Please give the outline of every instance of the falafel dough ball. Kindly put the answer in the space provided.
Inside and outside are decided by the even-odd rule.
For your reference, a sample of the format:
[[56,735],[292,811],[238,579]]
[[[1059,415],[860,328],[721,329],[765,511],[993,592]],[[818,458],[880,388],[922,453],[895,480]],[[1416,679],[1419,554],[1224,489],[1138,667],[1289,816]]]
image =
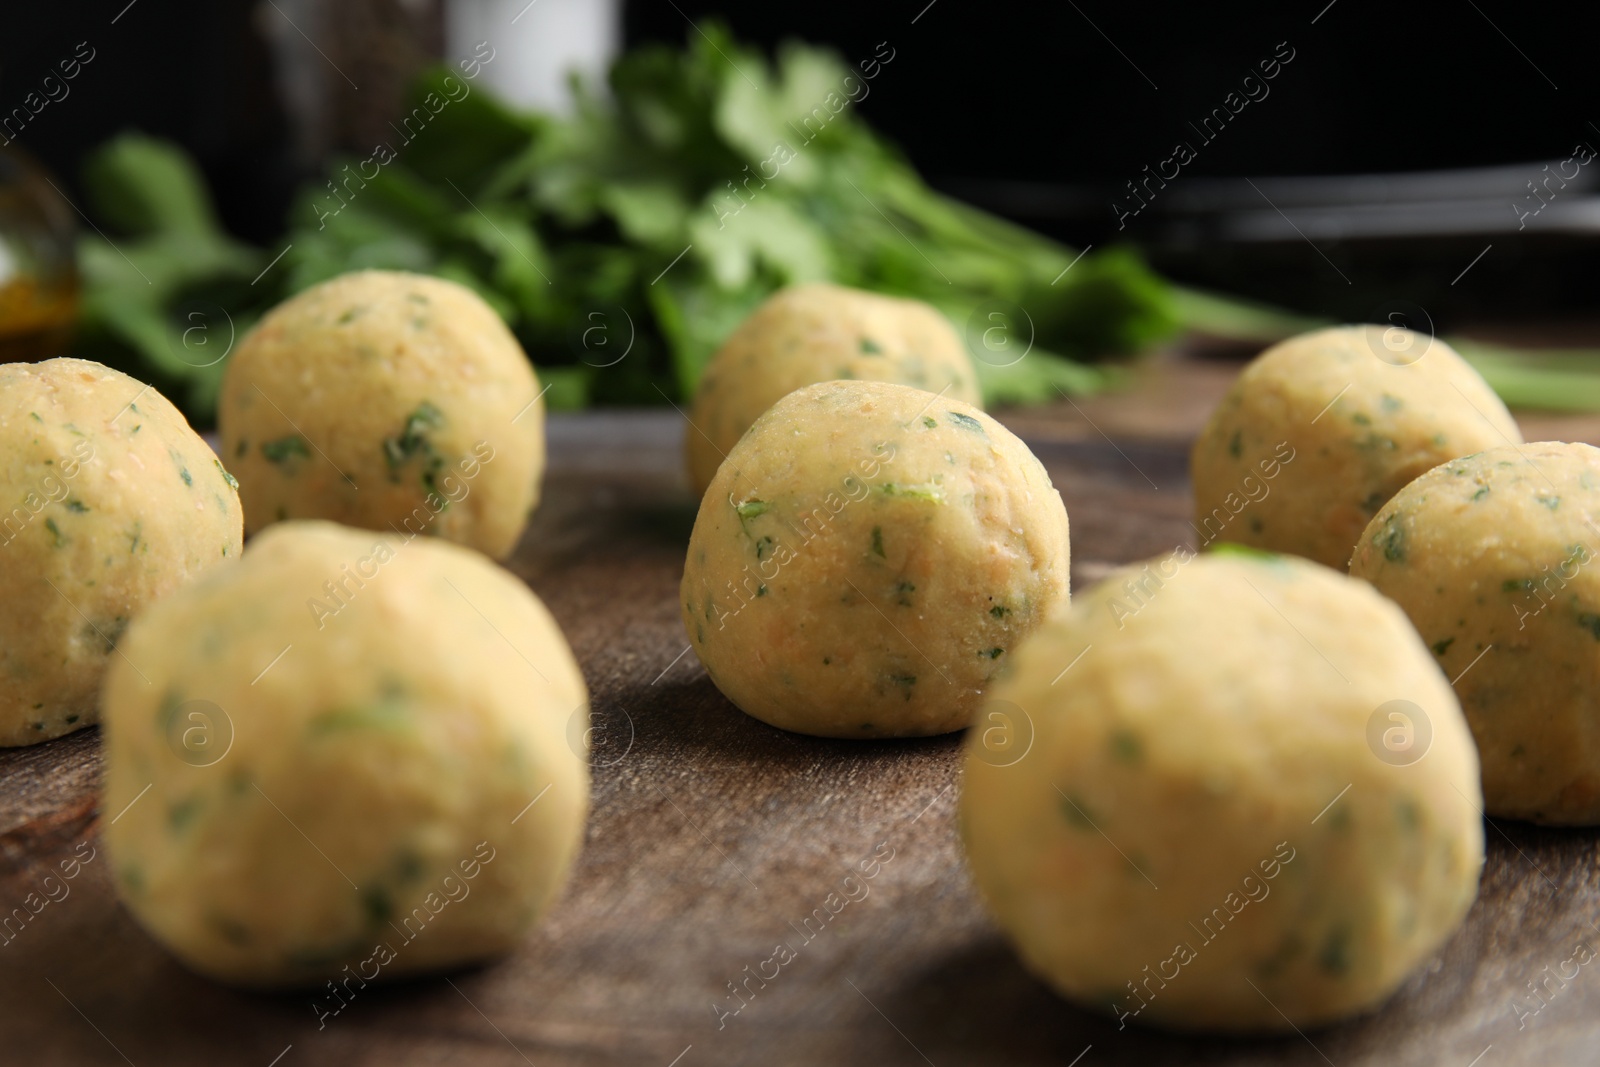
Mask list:
[[[1404,329],[1359,325],[1324,329],[1289,339],[1266,350],[1244,370],[1197,439],[1190,456],[1197,530],[1202,546],[1218,539],[1298,555],[1341,570],[1347,567],[1354,544],[1373,515],[1408,482],[1445,460],[1523,439],[1510,413],[1477,372],[1442,341]],[[1277,466],[1283,460],[1283,476],[1269,481],[1262,476]]]
[[932,735],[964,728],[1013,648],[1069,596],[1068,515],[1044,468],[1017,437],[972,406],[899,384],[835,380],[799,389],[776,403],[737,444],[702,500],[690,542],[681,592],[683,619],[697,653],[717,687],[743,711],[775,727],[818,736],[872,738]]
[[1545,443],[1499,448],[1439,465],[1403,489],[1370,523],[1356,548],[1350,573],[1369,582],[1404,609],[1455,687],[1480,752],[1486,810],[1490,815],[1567,825],[1600,823],[1600,501],[1600,450],[1585,444]]
[[235,482],[180,412],[154,389],[120,372],[90,361],[62,358],[35,364],[0,364],[0,607],[0,746],[23,745],[56,737],[98,722],[97,691],[129,621],[148,604],[219,563],[238,558],[242,544],[242,513]]
[[547,610],[520,581],[475,552],[424,536],[410,539],[299,520],[274,526],[253,540],[240,563],[163,600],[129,629],[126,663],[110,672],[105,690],[106,784],[103,810],[123,813],[104,829],[117,893],[144,928],[192,969],[227,982],[262,987],[296,986],[359,973],[366,980],[460,965],[509,951],[546,909],[565,881],[582,839],[588,794],[586,686],[566,642]]
[[977,375],[963,341],[943,315],[929,304],[826,283],[809,283],[782,289],[762,303],[728,338],[712,358],[699,381],[691,416],[694,427],[686,437],[689,472],[696,494],[703,495],[717,469],[752,423],[783,396],[803,386],[834,379],[884,381],[920,387],[981,409],[982,403]]
[[502,320],[481,298],[457,282],[404,272],[364,271],[339,276],[292,297],[269,312],[241,344],[227,366],[217,413],[224,454],[241,484],[248,533],[287,518],[321,518],[380,531],[405,533],[426,532],[503,559],[512,552],[538,499],[545,458],[543,403],[534,369]]
[[[1296,558],[1245,551],[1199,556],[1186,550],[1114,573],[1026,642],[969,734],[959,820],[970,869],[987,903],[1028,967],[1068,999],[1128,1022],[1198,1030],[1272,1031],[1329,1023],[1375,1006],[1430,957],[1460,924],[1475,896],[1483,853],[1476,752],[1454,696],[1404,615],[1367,585]],[[1374,714],[1387,715],[1403,700],[1418,734],[1431,725],[1431,744],[1411,748],[1406,766],[1377,757],[1369,741]]]

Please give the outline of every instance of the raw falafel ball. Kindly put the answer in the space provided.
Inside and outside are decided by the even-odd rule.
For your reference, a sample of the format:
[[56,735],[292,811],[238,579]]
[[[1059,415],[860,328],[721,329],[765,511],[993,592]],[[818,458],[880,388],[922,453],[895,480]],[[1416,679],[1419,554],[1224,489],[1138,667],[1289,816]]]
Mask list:
[[1354,544],[1373,515],[1408,482],[1443,461],[1522,439],[1513,418],[1479,374],[1441,340],[1398,328],[1360,325],[1325,329],[1292,338],[1266,350],[1246,368],[1212,416],[1190,453],[1196,528],[1202,546],[1218,539],[1298,555],[1341,570],[1347,567]]
[[1488,814],[1558,824],[1600,823],[1600,522],[1600,450],[1585,444],[1533,443],[1493,449],[1439,465],[1401,490],[1369,524],[1355,550],[1350,573],[1369,582],[1404,609],[1454,685],[1479,749]]
[[834,381],[800,388],[775,404],[738,443],[703,498],[692,535],[681,590],[684,623],[699,657],[719,689],[745,712],[776,727],[823,737],[874,738],[938,734],[963,728],[1013,648],[1069,596],[1068,515],[1043,466],[1019,439],[976,408],[910,387],[880,382]]
[[691,480],[696,494],[702,496],[721,462],[755,420],[782,397],[802,386],[835,379],[883,381],[915,386],[976,407],[982,406],[977,376],[963,341],[939,311],[925,303],[824,283],[809,283],[783,289],[764,302],[732,333],[705,368],[695,396],[686,443]]
[[130,620],[147,605],[218,564],[238,558],[242,543],[242,514],[236,483],[180,412],[154,389],[96,362],[62,358],[35,364],[0,364],[0,497],[6,510],[0,522],[0,745],[21,745],[56,737],[98,721],[97,690]]
[[497,314],[478,296],[456,282],[404,272],[366,271],[342,275],[298,294],[271,310],[241,344],[227,366],[217,414],[224,453],[241,484],[248,533],[287,518],[322,518],[370,529],[404,534],[426,532],[503,559],[513,550],[538,499],[544,464],[544,415],[537,378],[523,351]]
[[249,986],[297,986],[359,974],[366,980],[459,965],[509,952],[560,892],[580,845],[588,799],[588,765],[581,740],[587,721],[587,690],[571,652],[551,616],[522,582],[474,551],[418,535],[414,540],[318,522],[278,524],[253,540],[239,563],[166,598],[136,620],[127,637],[128,660],[109,674],[103,697],[106,751],[105,811],[122,813],[104,829],[117,893],[143,927],[187,965],[217,979]]
[[[1194,554],[1186,550],[1112,574],[1024,643],[969,735],[959,820],[970,868],[983,896],[1027,966],[1066,998],[1129,1022],[1202,1030],[1274,1031],[1332,1022],[1375,1006],[1434,953],[1460,924],[1475,896],[1483,854],[1476,752],[1455,696],[1403,614],[1368,585],[1291,556]],[[1394,713],[1408,719],[1415,745],[1391,754],[1373,736],[1397,728]]]

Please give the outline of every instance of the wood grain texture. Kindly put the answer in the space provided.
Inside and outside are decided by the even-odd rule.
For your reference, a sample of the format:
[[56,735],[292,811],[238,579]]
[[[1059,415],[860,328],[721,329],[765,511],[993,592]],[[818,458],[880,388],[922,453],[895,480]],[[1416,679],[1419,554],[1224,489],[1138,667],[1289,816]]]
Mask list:
[[[980,906],[960,853],[954,823],[959,737],[905,742],[834,742],[781,733],[740,714],[715,691],[688,648],[678,617],[677,589],[693,508],[680,472],[681,421],[671,411],[564,418],[554,422],[547,500],[511,566],[544,598],[571,640],[595,697],[593,811],[573,883],[545,923],[510,957],[483,968],[363,990],[320,1030],[309,996],[241,994],[188,973],[154,944],[113,900],[99,827],[116,814],[96,810],[100,742],[94,731],[0,755],[0,909],[18,907],[76,849],[97,849],[59,902],[48,904],[0,948],[0,1062],[8,1064],[237,1064],[712,1065],[1210,1064],[1459,1065],[1594,1063],[1600,1039],[1600,959],[1535,1000],[1527,986],[1559,968],[1579,942],[1600,948],[1600,833],[1492,823],[1481,895],[1463,930],[1376,1015],[1284,1039],[1220,1040],[1126,1028],[1063,1004],[1023,971]],[[1075,585],[1100,577],[1109,566],[1189,543],[1185,442],[1201,404],[1159,422],[1140,409],[1127,425],[1112,405],[1016,418],[1062,491],[1072,519]],[[882,861],[864,896],[831,915],[825,901],[874,854]],[[746,1003],[729,993],[784,943],[796,954],[771,981],[749,980]]]

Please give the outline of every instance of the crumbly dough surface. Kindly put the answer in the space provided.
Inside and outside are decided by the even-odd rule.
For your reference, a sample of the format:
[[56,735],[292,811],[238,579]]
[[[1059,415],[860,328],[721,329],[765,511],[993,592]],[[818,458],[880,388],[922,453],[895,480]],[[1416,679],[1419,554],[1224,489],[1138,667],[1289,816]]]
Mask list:
[[1454,685],[1480,750],[1486,808],[1490,815],[1564,824],[1600,823],[1600,450],[1588,445],[1546,442],[1494,449],[1439,465],[1403,489],[1370,523],[1357,546],[1350,570],[1402,606]]
[[1355,542],[1373,515],[1407,483],[1444,460],[1523,440],[1513,418],[1478,373],[1442,341],[1401,329],[1367,325],[1324,329],[1287,340],[1266,350],[1244,370],[1197,440],[1190,455],[1198,543],[1227,541],[1299,555],[1341,570],[1347,568]]
[[1068,515],[1044,468],[1019,439],[976,408],[913,387],[878,382],[835,381],[805,387],[786,396],[756,422],[720,468],[703,498],[691,538],[681,590],[683,619],[693,646],[719,689],[748,714],[783,729],[831,737],[866,738],[937,734],[963,728],[1020,641],[1069,596]]
[[193,431],[181,413],[154,389],[100,363],[56,358],[39,364],[0,364],[0,686],[0,745],[23,745],[60,736],[98,721],[97,690],[129,621],[148,604],[214,566],[238,558],[242,544],[242,514],[236,486],[209,446]]
[[545,462],[544,409],[536,376],[521,347],[496,313],[474,293],[453,281],[403,272],[367,271],[343,275],[294,296],[268,313],[232,355],[223,381],[218,416],[224,456],[241,484],[248,533],[287,518],[320,518],[401,535],[424,531],[504,559],[514,548],[537,501]]
[[473,551],[421,535],[412,540],[318,522],[277,524],[254,539],[240,562],[161,601],[136,621],[104,691],[106,781],[103,811],[121,815],[104,827],[117,893],[142,926],[193,970],[231,983],[285,987],[427,971],[483,959],[509,951],[558,894],[580,845],[588,799],[588,757],[568,737],[583,737],[588,692],[571,652],[549,613],[522,582]]
[[703,372],[691,413],[693,425],[685,440],[694,491],[703,495],[720,463],[756,419],[783,396],[803,386],[834,379],[884,381],[919,387],[982,408],[978,379],[963,341],[943,315],[928,304],[825,283],[809,283],[781,290],[760,306],[724,343]]
[[[1374,1007],[1434,953],[1460,924],[1475,896],[1483,854],[1476,752],[1455,697],[1403,614],[1368,585],[1293,557],[1183,552],[1113,573],[1025,642],[968,736],[959,820],[971,871],[991,909],[1028,967],[1071,1001],[1122,1021],[1197,1030],[1276,1031],[1328,1023]],[[1405,729],[1388,714],[1407,707],[1415,737],[1432,734],[1402,758],[1380,758],[1371,741],[1376,713],[1384,730]]]

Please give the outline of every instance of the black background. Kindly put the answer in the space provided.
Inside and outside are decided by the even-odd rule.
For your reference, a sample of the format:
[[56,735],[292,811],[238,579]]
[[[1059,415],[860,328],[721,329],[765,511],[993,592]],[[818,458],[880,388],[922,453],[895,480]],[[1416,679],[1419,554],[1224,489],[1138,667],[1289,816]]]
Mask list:
[[[1185,177],[1360,173],[1530,162],[1529,175],[1597,133],[1591,6],[1574,3],[1513,4],[1503,0],[1402,4],[1363,0],[1190,4],[944,0],[883,4],[829,0],[800,4],[633,0],[625,8],[625,43],[685,40],[691,19],[721,17],[740,38],[770,46],[789,36],[832,44],[851,62],[888,43],[897,55],[860,106],[866,118],[899,144],[934,184],[1076,243],[1149,237],[1146,219],[1117,236],[1109,200],[1123,182],[1166,156],[1177,141],[1283,41],[1296,52],[1263,101],[1252,104],[1183,172]],[[274,98],[266,51],[252,25],[253,0],[140,0],[113,27],[107,21],[127,0],[83,4],[11,5],[0,40],[0,104],[7,110],[85,38],[99,54],[72,85],[73,106],[46,108],[18,140],[73,183],[90,148],[130,126],[176,139],[196,154],[215,188],[226,224],[246,238],[264,242],[277,232],[297,173],[288,158],[285,120]],[[1581,306],[1570,260],[1530,261],[1525,249],[1509,248],[1485,273],[1507,285],[1509,310]],[[1205,270],[1154,250],[1159,266],[1181,275]],[[1246,270],[1233,287],[1284,296]],[[1468,250],[1450,247],[1440,266]]]

